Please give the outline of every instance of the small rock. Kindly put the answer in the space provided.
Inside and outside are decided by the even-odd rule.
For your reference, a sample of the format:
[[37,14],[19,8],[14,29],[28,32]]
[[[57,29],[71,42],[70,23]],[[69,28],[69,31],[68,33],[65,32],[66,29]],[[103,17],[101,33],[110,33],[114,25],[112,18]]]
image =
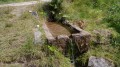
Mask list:
[[34,32],[34,44],[41,44],[42,42],[42,34],[37,27],[36,29],[35,27]]
[[115,67],[115,64],[114,66],[113,62],[110,61],[101,57],[102,58],[94,57],[96,56],[91,56],[89,59],[88,63],[88,67]]
[[80,53],[84,53],[84,52],[88,51],[89,48],[90,38],[91,37],[90,34],[89,34],[85,32],[80,32],[82,33],[72,34],[72,38],[73,42],[77,45],[78,48]]
[[67,44],[69,40],[69,37],[66,35],[59,35],[57,38],[57,42],[59,47],[61,47],[61,50],[64,54],[65,52],[65,51]]
[[110,42],[111,37],[110,39],[111,36],[112,38],[112,34],[110,30],[102,29],[98,29],[100,30],[94,30],[93,33],[95,33],[95,36],[92,37],[92,39],[95,43],[100,44],[109,44]]

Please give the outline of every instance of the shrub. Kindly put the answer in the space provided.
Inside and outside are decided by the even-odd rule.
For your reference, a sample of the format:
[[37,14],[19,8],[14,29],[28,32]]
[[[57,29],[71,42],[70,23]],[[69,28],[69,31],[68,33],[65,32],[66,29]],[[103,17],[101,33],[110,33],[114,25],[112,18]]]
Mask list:
[[46,13],[48,17],[48,21],[56,21],[60,20],[62,13],[61,12],[62,8],[62,4],[63,0],[53,0],[49,3],[46,3],[48,4],[44,6],[44,10]]

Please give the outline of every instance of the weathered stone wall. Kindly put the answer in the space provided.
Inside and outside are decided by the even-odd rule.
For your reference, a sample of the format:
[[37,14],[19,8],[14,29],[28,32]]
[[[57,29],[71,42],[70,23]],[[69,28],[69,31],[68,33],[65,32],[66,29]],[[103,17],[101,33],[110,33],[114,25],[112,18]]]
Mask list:
[[72,39],[75,44],[78,48],[80,53],[82,53],[88,50],[89,46],[90,39],[90,35],[89,35],[85,33],[78,33],[76,34],[72,34]]
[[67,45],[69,41],[69,37],[66,35],[59,35],[56,39],[58,47],[62,49],[60,50],[65,54],[66,53]]
[[89,32],[88,34],[88,32],[81,29],[77,26],[69,23],[68,21],[64,21],[63,23],[62,21],[62,25],[66,26],[64,27],[69,27],[70,30],[74,30],[73,31],[70,38],[71,38],[74,43],[78,48],[80,53],[82,53],[88,50],[91,36]]

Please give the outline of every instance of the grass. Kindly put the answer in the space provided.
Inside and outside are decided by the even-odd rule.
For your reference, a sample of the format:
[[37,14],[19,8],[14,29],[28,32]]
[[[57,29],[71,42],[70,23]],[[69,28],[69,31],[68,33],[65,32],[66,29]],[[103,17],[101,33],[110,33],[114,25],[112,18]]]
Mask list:
[[[1,42],[0,47],[1,48],[0,51],[1,51],[0,54],[1,58],[0,56],[0,61],[7,62],[11,62],[12,60],[11,56],[12,57],[14,57],[16,55],[17,51],[26,41],[28,37],[33,37],[32,27],[33,29],[36,24],[32,22],[35,20],[31,19],[26,19],[20,20],[22,19],[11,20],[16,17],[17,16],[15,16],[11,14],[10,15],[10,10],[9,12],[5,12],[3,8],[3,10],[0,11],[4,11],[3,12],[2,14],[4,15],[0,15],[1,19],[0,24],[1,25],[0,34],[1,38],[0,39],[0,44]],[[9,15],[13,16],[11,19],[9,16]],[[6,8],[7,10],[10,9],[11,8]],[[26,15],[30,16],[32,15],[28,14]]]
[[[95,0],[99,2],[96,3],[96,5],[93,5],[92,1],[84,0],[85,1],[79,0],[71,2],[67,1],[64,1],[64,7],[63,5],[64,9],[64,12],[63,10],[64,15],[66,15],[68,20],[72,23],[77,20],[81,20],[85,21],[85,30],[89,32],[94,36],[96,34],[92,31],[97,30],[109,30],[113,35],[113,40],[116,42],[104,45],[99,44],[94,46],[93,42],[92,44],[91,42],[90,48],[87,53],[84,54],[79,57],[75,60],[78,60],[80,64],[82,61],[83,65],[84,65],[90,56],[92,56],[103,57],[111,60],[119,67],[120,63],[119,64],[120,60],[120,57],[117,56],[120,56],[119,48],[120,46],[120,42],[119,37],[120,39],[119,34],[120,36],[118,29],[119,29],[119,25],[114,25],[114,27],[108,25],[114,24],[112,23],[116,23],[115,20],[118,19],[119,21],[119,13],[118,15],[119,11],[119,8],[117,8],[117,10],[112,11],[116,14],[112,15],[114,14],[107,15],[109,14],[105,12],[108,10],[109,7],[113,8],[109,5],[113,5],[115,9],[114,3],[118,3],[117,1],[119,0],[111,0],[107,3],[106,1],[102,0]],[[109,21],[104,20],[104,18],[108,18],[109,20],[108,16],[112,17],[111,21],[112,19],[114,20],[111,24]],[[117,31],[116,29],[117,26]],[[115,37],[115,41],[114,39]],[[104,39],[104,36],[103,37]]]
[[[44,13],[41,9],[41,7],[36,7],[32,10],[38,9],[41,11],[37,13],[40,14],[40,20],[42,21],[38,22],[35,18],[33,18],[31,14],[26,11],[18,18],[16,18],[16,16],[11,14],[11,11],[16,8],[8,7],[4,7],[6,8],[0,8],[0,62],[4,63],[3,67],[4,66],[7,67],[10,65],[11,67],[15,66],[19,66],[21,67],[22,64],[26,64],[23,62],[27,61],[29,62],[28,64],[29,66],[34,65],[42,67],[70,67],[70,61],[69,59],[64,57],[56,48],[52,46],[48,46],[45,44],[42,45],[44,46],[34,45],[33,42],[33,28],[37,25],[39,24],[40,25],[40,29],[44,35],[44,32],[41,27],[42,27],[42,22],[44,22],[43,16],[44,18]],[[65,5],[65,12],[64,10],[65,15],[67,15],[69,20],[72,22],[76,21],[77,20],[84,20],[86,25],[86,26],[85,30],[88,31],[94,35],[95,35],[94,30],[103,29],[105,29],[110,30],[110,31],[113,35],[113,39],[115,39],[116,40],[112,43],[105,45],[100,45],[102,44],[95,45],[92,43],[90,44],[90,48],[88,52],[80,56],[76,59],[84,65],[85,64],[87,59],[91,56],[103,57],[113,61],[115,63],[119,66],[120,64],[120,56],[119,47],[120,42],[119,38],[119,34],[113,27],[109,27],[109,23],[108,23],[102,19],[105,17],[105,12],[102,10],[97,8],[93,8],[88,4],[90,3],[84,4],[88,1],[84,0],[86,1],[78,0],[82,2],[64,3],[67,3],[63,5]],[[20,64],[16,64],[15,62],[22,63]],[[43,37],[44,39],[44,36]],[[9,64],[10,63],[12,64]]]

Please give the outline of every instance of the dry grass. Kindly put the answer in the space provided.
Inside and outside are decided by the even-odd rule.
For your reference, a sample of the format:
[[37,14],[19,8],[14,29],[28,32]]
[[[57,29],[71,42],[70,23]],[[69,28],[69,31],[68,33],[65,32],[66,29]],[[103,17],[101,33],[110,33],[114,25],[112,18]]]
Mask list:
[[[4,8],[6,9],[0,8],[3,10],[0,10],[0,14],[1,12],[0,17],[0,61],[3,62],[11,62],[17,59],[15,56],[16,56],[17,52],[21,46],[25,44],[27,39],[31,37],[32,39],[33,37],[33,29],[38,22],[33,18],[32,17],[30,13],[29,14],[27,10],[23,15],[22,15],[18,18],[10,13],[12,11],[11,9],[13,8]],[[23,18],[24,16],[24,18],[25,19],[20,19]],[[12,19],[15,18],[17,19]],[[24,15],[25,16],[26,16],[25,18]]]

